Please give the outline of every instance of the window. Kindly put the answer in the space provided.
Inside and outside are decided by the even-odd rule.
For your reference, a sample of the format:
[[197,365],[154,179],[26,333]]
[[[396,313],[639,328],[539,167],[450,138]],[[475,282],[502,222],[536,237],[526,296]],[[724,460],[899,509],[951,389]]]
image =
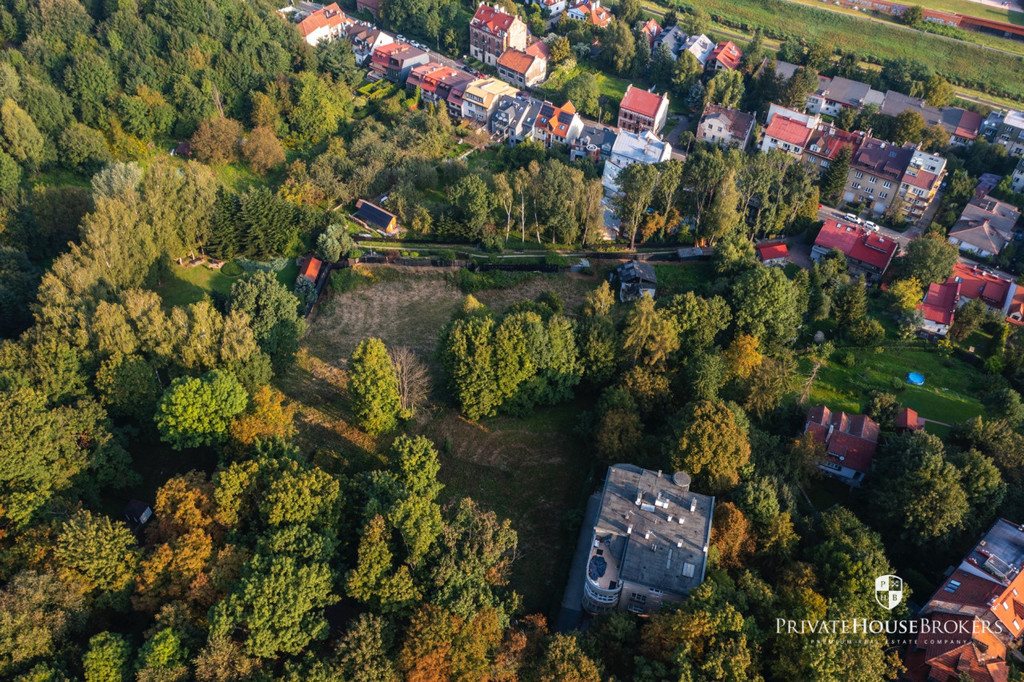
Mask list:
[[888,192],[880,192],[878,196],[879,196],[880,199],[886,199],[888,196]]
[[869,179],[869,183],[875,184],[877,182],[877,178],[873,176],[869,176],[868,181]]
[[887,189],[891,188],[892,184],[890,181],[884,181],[883,183],[883,187]]
[[855,189],[860,189],[861,187],[861,183],[857,182],[853,182],[855,183],[852,183],[852,188]]
[[1004,610],[1008,610],[1009,608],[1008,603],[1005,599],[1002,603],[1002,608],[1003,606]]
[[855,174],[856,179],[860,179],[864,177],[864,173],[859,171],[858,170]]
[[874,190],[874,188],[868,187],[869,188],[865,188],[865,190],[869,195],[873,194]]
[[1013,619],[1013,625],[1015,630],[1020,630],[1020,626],[1019,622],[1015,619],[1014,621]]

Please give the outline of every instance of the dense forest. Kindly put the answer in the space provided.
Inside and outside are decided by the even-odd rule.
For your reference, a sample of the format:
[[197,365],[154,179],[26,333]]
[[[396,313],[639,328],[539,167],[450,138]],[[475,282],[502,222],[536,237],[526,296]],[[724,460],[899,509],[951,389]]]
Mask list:
[[[786,637],[775,631],[775,618],[885,617],[865,585],[926,553],[954,557],[998,512],[1022,518],[1024,349],[1020,337],[982,311],[964,316],[958,334],[985,328],[1005,341],[980,370],[994,388],[988,415],[957,426],[947,444],[930,435],[895,436],[890,428],[896,398],[882,392],[870,407],[887,434],[870,518],[837,505],[817,515],[800,512],[798,496],[814,475],[815,445],[798,437],[804,416],[792,397],[797,364],[843,361],[843,351],[807,339],[808,325],[830,321],[844,347],[869,348],[908,332],[922,285],[946,278],[953,262],[943,239],[924,239],[900,263],[902,282],[883,301],[903,328],[884,329],[863,285],[834,257],[792,277],[756,263],[750,237],[807,228],[820,195],[806,170],[787,157],[694,149],[689,159],[623,172],[623,219],[631,242],[668,240],[667,227],[690,215],[698,235],[719,246],[712,278],[700,291],[642,301],[618,315],[610,287],[598,284],[578,311],[549,295],[494,312],[470,296],[444,330],[437,390],[469,420],[525,415],[585,394],[594,397],[574,434],[592,447],[595,470],[643,451],[645,467],[690,470],[700,490],[719,496],[708,579],[681,608],[642,620],[621,613],[598,620],[585,633],[554,633],[545,614],[525,613],[509,579],[520,541],[511,523],[473,500],[445,497],[438,475],[443,447],[414,432],[409,422],[423,396],[416,363],[375,339],[363,339],[348,361],[348,390],[359,427],[385,444],[374,466],[328,466],[326,456],[297,447],[294,409],[273,385],[293,365],[306,324],[301,302],[275,266],[310,248],[334,262],[354,248],[330,209],[387,191],[402,222],[422,236],[499,246],[513,237],[549,244],[590,243],[602,218],[597,168],[529,144],[495,153],[491,167],[451,159],[462,135],[441,109],[419,108],[405,92],[370,101],[355,90],[363,77],[344,41],[310,49],[264,0],[103,1],[13,0],[0,9],[0,218],[0,678],[26,681],[329,680],[858,680],[892,678],[901,666],[883,636],[860,635],[857,647]],[[178,261],[201,254],[231,260],[245,270],[227,293],[176,306],[160,295]],[[452,50],[461,44],[464,5],[393,3],[385,17],[396,25],[423,16],[421,31]],[[150,483],[153,519],[139,531],[121,520],[131,493]],[[178,471],[180,460],[206,466]]]

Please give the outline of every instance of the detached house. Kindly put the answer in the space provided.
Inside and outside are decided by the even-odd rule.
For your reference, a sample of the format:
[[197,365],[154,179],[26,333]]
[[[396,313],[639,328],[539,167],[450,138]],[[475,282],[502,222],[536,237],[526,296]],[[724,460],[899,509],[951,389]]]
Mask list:
[[767,116],[767,124],[759,147],[762,152],[766,152],[776,149],[790,154],[794,156],[801,157],[809,142],[812,133],[820,122],[820,116],[804,114],[775,104],[771,104]]
[[843,412],[833,413],[827,406],[816,406],[809,411],[804,433],[810,433],[815,440],[823,445],[825,450],[825,459],[818,464],[818,468],[824,473],[852,486],[859,486],[870,470],[877,447],[880,431],[878,424],[867,415],[853,415]]
[[921,302],[916,308],[921,314],[922,320],[920,330],[929,336],[936,337],[945,337],[953,323],[955,317],[955,313],[960,301],[960,282],[954,280],[943,283],[934,283],[930,284]]
[[954,266],[952,276],[946,281],[960,284],[960,304],[965,303],[970,300],[979,300],[991,309],[1005,316],[1009,315],[1012,301],[1018,293],[1018,286],[1015,281],[977,266],[961,262],[957,262]]
[[600,0],[583,0],[571,5],[566,12],[566,16],[571,19],[579,21],[585,21],[598,28],[606,28],[613,21],[613,16],[609,10],[601,5]]
[[657,21],[653,19],[648,19],[640,28],[640,33],[646,38],[653,54],[656,39],[663,29]]
[[494,67],[503,53],[510,48],[525,51],[528,43],[528,30],[526,24],[519,18],[509,14],[499,7],[480,3],[470,23],[470,55],[479,61]]
[[643,615],[657,612],[665,605],[680,604],[705,578],[715,498],[690,491],[691,478],[685,471],[668,474],[646,470],[631,464],[617,464],[608,468],[593,528],[583,528],[580,535],[590,542],[580,544],[589,548],[585,568],[579,578],[582,582],[582,609],[594,615],[619,610]]
[[710,55],[706,67],[709,71],[734,70],[738,69],[742,63],[743,53],[735,44],[730,41],[725,41],[717,44],[715,48]]
[[669,104],[669,100],[667,94],[658,95],[650,91],[637,88],[629,84],[620,103],[618,122],[618,128],[629,132],[638,133],[648,131],[658,134],[666,123]]
[[869,281],[878,281],[887,269],[896,253],[898,246],[897,241],[857,225],[845,225],[831,218],[826,218],[811,250],[811,259],[817,261],[836,249],[845,255],[850,272],[856,276],[863,274]]
[[1012,175],[1011,184],[1011,189],[1015,192],[1024,192],[1024,157],[1018,163]]
[[298,29],[306,43],[314,47],[322,41],[334,40],[344,35],[345,28],[353,22],[344,14],[336,2],[316,10],[311,13],[298,23]]
[[1014,239],[1021,212],[1011,205],[988,196],[971,199],[965,207],[960,217],[950,230],[949,242],[957,246],[961,251],[983,257],[991,257],[999,254],[1005,246]]
[[712,104],[707,104],[704,109],[697,130],[697,137],[700,141],[721,146],[745,149],[751,138],[755,121],[755,115]]
[[681,52],[690,52],[703,68],[707,66],[711,55],[715,49],[715,43],[710,40],[706,35],[700,34],[688,36],[683,44]]
[[398,42],[385,45],[374,51],[371,57],[371,71],[392,82],[400,84],[404,84],[414,67],[427,64],[430,58],[427,52],[403,42]]
[[655,164],[671,159],[672,145],[663,141],[648,130],[639,134],[621,130],[616,137],[613,145],[611,154],[605,163],[602,179],[602,183],[607,194],[614,195],[618,193],[619,189],[616,179],[620,171],[624,168],[635,163]]
[[912,682],[971,680],[975,682],[1005,682],[1010,678],[1007,660],[1011,650],[1020,647],[1024,618],[1024,527],[1000,517],[976,545],[944,580],[919,612],[919,619],[930,621],[927,628],[921,626],[915,641],[907,647],[904,659],[906,678]]

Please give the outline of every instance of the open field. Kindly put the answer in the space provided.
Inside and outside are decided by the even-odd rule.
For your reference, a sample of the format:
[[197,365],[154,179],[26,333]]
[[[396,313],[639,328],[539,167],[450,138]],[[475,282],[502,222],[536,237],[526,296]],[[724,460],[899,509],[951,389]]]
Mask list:
[[[441,453],[442,498],[447,502],[469,496],[511,521],[519,536],[519,553],[513,569],[513,584],[523,596],[525,610],[556,614],[583,508],[598,479],[587,450],[573,431],[585,401],[546,408],[526,419],[498,417],[474,423],[463,420],[449,404],[428,404],[405,429],[431,437]],[[354,426],[347,393],[346,360],[361,339],[377,335],[389,346],[405,345],[415,351],[437,371],[432,359],[441,331],[465,298],[443,270],[419,271],[376,266],[393,272],[347,292],[328,292],[312,318],[295,366],[274,382],[298,407],[298,444],[304,451],[313,452],[317,463],[330,469],[350,473],[384,465],[387,448],[396,433],[374,439]],[[473,295],[496,312],[549,291],[557,294],[571,311],[599,281],[598,276],[564,275],[535,275],[504,289],[487,289]]]
[[[850,368],[833,361],[820,368],[809,397],[809,404],[825,404],[833,409],[860,412],[867,406],[872,391],[894,392],[903,405],[913,408],[924,418],[947,424],[954,424],[981,414],[980,388],[976,380],[976,369],[956,358],[945,358],[934,350],[922,348],[884,348],[878,351],[870,349],[853,349],[857,360]],[[912,386],[902,381],[900,391],[894,391],[892,378],[903,380],[908,371],[918,371],[926,376],[926,384],[920,387]],[[926,429],[944,435],[949,429],[939,424],[927,424]]]
[[[881,21],[870,21],[865,18],[779,0],[706,0],[700,4],[718,22],[748,33],[759,28],[767,35],[777,39],[790,38],[821,42],[871,61],[904,58],[914,59],[929,65],[952,82],[971,88],[1024,101],[1024,58],[978,45],[931,34]],[[680,0],[673,5],[644,2],[644,7],[650,11],[660,14],[669,6],[688,8],[694,4]]]
[[919,5],[924,8],[958,13],[997,21],[1001,21],[1024,26],[1024,12],[1004,7],[997,7],[992,5],[970,0],[915,0],[914,4]]

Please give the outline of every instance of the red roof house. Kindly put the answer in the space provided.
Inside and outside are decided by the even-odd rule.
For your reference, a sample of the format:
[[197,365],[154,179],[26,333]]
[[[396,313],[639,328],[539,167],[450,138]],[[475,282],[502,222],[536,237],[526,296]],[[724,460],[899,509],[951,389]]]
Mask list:
[[766,265],[784,265],[788,260],[789,255],[788,246],[783,242],[764,242],[757,245],[756,250],[759,260]]
[[853,415],[843,412],[834,413],[825,406],[815,406],[809,411],[804,433],[809,433],[825,447],[826,457],[818,466],[826,474],[854,486],[859,486],[870,469],[877,447],[880,429],[877,423],[866,415]]
[[663,30],[660,24],[655,19],[649,19],[641,26],[640,31],[647,39],[652,51],[654,47],[654,42],[656,38]]
[[937,336],[945,336],[953,323],[956,309],[960,299],[960,283],[954,280],[944,283],[935,283],[931,284],[918,308],[922,316],[922,322],[921,329],[929,334]]
[[638,133],[649,131],[657,134],[664,125],[667,118],[669,102],[667,94],[658,95],[654,92],[635,87],[630,83],[620,103],[618,122],[618,127],[629,132]]
[[304,40],[309,44],[315,46],[321,41],[333,39],[339,37],[343,28],[352,22],[340,8],[337,3],[332,3],[311,13],[298,23],[298,29]]
[[736,70],[741,66],[743,53],[735,44],[730,41],[725,41],[717,44],[710,56],[708,62],[708,68],[716,71],[728,69],[729,70]]
[[907,431],[923,430],[924,426],[924,420],[918,416],[917,412],[911,408],[907,407],[902,407],[897,415],[896,424],[896,429]]
[[908,647],[904,658],[907,679],[913,682],[956,682],[963,679],[980,682],[1006,682],[1008,678],[1007,649],[1019,647],[1024,626],[1024,573],[1020,570],[1024,561],[1024,528],[1019,524],[1000,517],[950,575],[943,581],[920,611],[920,619],[930,621],[927,635],[923,624],[918,630],[923,633]]
[[814,243],[811,254],[812,260],[817,260],[834,250],[838,250],[846,255],[849,268],[856,274],[863,274],[869,279],[879,279],[888,267],[896,253],[898,245],[894,240],[857,225],[846,225],[827,217]]
[[949,281],[958,281],[960,285],[960,293],[961,299],[980,299],[990,307],[996,310],[1002,311],[1006,308],[1011,290],[1016,291],[1016,283],[996,274],[962,262],[957,262],[954,266],[953,272]]
[[321,270],[322,262],[317,258],[311,256],[304,265],[301,271],[301,276],[311,282],[315,283],[317,280]]
[[807,145],[814,128],[803,121],[778,114],[772,117],[771,121],[765,129],[761,148],[764,152],[773,149],[778,149],[799,156]]

